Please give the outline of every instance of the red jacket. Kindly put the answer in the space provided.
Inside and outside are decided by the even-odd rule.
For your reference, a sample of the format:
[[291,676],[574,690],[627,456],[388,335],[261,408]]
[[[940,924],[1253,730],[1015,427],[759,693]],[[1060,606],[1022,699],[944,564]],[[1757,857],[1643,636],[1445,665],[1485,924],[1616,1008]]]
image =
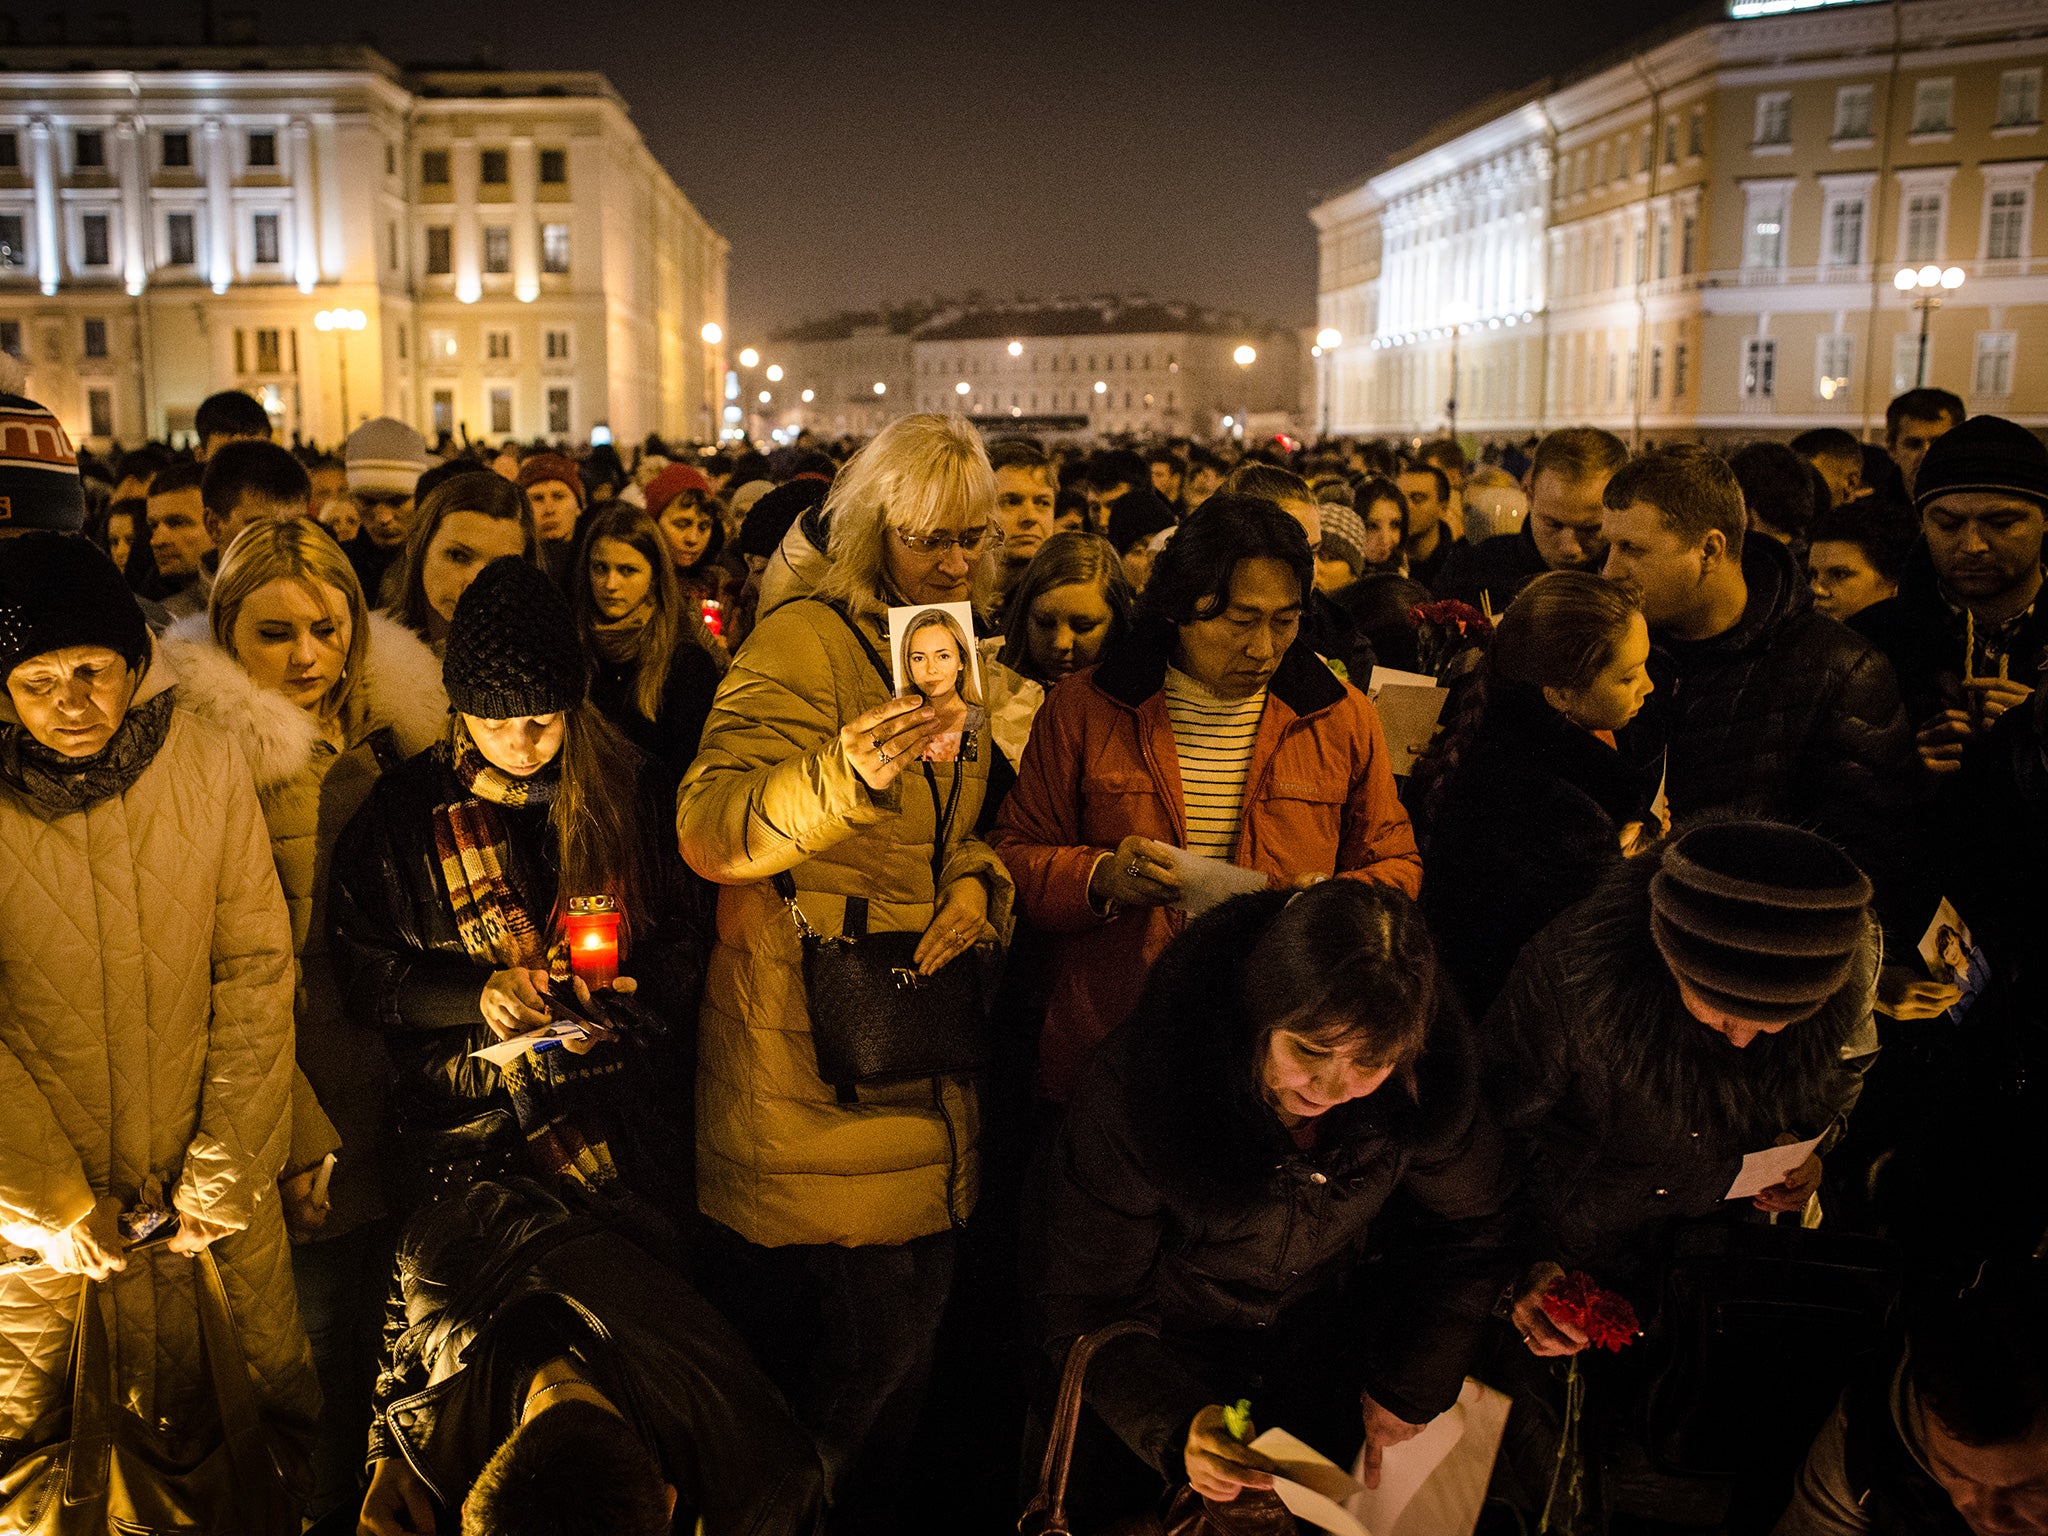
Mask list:
[[[1090,906],[1086,889],[1097,859],[1132,834],[1185,848],[1186,820],[1176,747],[1164,697],[1165,655],[1141,643],[1128,643],[1104,665],[1059,684],[1035,720],[1016,785],[1005,799],[990,841],[1016,880],[1018,910],[1033,924],[1055,936],[1055,975],[1040,1047],[1039,1090],[1064,1104],[1093,1049],[1133,1008],[1151,964],[1187,919],[1166,908],[1133,908],[1107,921]],[[1399,801],[1377,712],[1361,692],[1338,679],[1303,643],[1289,649],[1272,680],[1248,770],[1234,863],[1287,883],[1309,873],[1380,880],[1417,896],[1423,873],[1409,819]]]

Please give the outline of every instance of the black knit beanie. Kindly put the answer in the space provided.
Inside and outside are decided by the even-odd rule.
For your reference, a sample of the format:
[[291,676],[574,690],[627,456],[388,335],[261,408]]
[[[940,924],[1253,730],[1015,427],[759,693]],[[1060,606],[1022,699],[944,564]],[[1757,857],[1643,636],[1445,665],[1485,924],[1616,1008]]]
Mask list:
[[1849,857],[1827,839],[1794,827],[1764,821],[1730,821],[1694,828],[1667,845],[1650,886],[1652,936],[1672,973],[1695,993],[1733,1018],[1756,1024],[1790,1023],[1811,1015],[1845,983],[1865,934],[1871,883]]
[[72,532],[81,529],[86,511],[81,476],[72,444],[58,419],[47,407],[17,395],[0,394],[0,527]]
[[502,720],[553,714],[583,704],[587,695],[587,665],[568,602],[543,571],[517,556],[502,556],[488,563],[459,599],[450,629],[444,664],[444,681],[452,707],[477,718]]
[[761,495],[744,516],[736,546],[740,554],[771,558],[791,527],[802,516],[825,500],[830,485],[819,479],[807,477],[791,481]]
[[151,643],[146,621],[124,577],[104,552],[81,536],[36,530],[0,540],[0,686],[17,665],[33,657],[73,646],[103,646],[121,655],[132,669],[140,670],[150,657]]
[[2004,418],[1982,415],[1967,419],[1937,439],[1928,450],[1915,481],[1915,510],[1923,512],[1932,500],[1951,494],[1975,492],[2004,493],[2022,497],[2048,510],[2048,449],[2032,431]]

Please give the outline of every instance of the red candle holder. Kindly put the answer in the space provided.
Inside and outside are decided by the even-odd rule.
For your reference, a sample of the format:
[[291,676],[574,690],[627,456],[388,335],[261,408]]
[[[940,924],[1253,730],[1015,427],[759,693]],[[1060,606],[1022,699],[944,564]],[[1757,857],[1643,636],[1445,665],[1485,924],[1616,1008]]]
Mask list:
[[724,605],[719,600],[706,598],[701,601],[700,610],[705,627],[715,637],[722,637],[723,627],[722,609]]
[[608,895],[570,898],[563,923],[572,974],[593,989],[609,985],[618,975],[619,934],[620,916],[616,900]]

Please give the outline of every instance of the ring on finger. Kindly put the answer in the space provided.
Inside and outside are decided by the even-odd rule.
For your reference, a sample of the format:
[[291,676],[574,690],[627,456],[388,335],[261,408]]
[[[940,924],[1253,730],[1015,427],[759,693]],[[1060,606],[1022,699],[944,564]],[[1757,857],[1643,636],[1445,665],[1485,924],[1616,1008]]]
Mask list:
[[1125,872],[1128,877],[1135,879],[1141,877],[1141,866],[1138,860],[1134,859],[1125,866]]

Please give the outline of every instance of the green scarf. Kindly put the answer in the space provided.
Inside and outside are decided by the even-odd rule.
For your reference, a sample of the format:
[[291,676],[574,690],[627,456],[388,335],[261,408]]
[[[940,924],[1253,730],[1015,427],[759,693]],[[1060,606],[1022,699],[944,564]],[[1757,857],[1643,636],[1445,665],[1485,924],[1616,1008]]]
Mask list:
[[21,724],[0,723],[0,781],[42,806],[59,813],[82,811],[101,801],[125,794],[155,758],[165,741],[175,708],[175,692],[168,690],[142,704],[130,708],[105,747],[88,758],[71,758],[43,746]]

